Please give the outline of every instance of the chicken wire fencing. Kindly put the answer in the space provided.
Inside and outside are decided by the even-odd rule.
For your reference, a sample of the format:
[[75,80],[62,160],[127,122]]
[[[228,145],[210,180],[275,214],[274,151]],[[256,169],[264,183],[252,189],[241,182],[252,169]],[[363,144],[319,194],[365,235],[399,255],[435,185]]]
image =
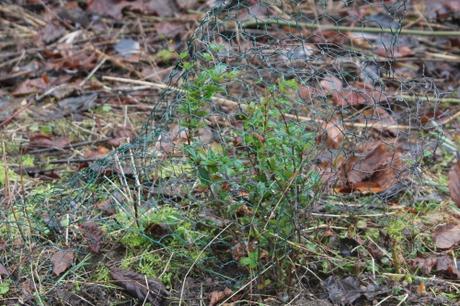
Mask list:
[[[41,220],[44,228],[32,231],[57,243],[81,242],[80,255],[85,254],[88,244],[99,254],[98,244],[106,245],[118,240],[128,253],[140,249],[151,256],[121,261],[118,256],[102,255],[108,263],[156,276],[181,298],[193,303],[193,288],[209,280],[208,286],[241,288],[243,294],[252,279],[251,290],[275,290],[279,285],[296,286],[302,277],[295,274],[293,266],[317,270],[317,259],[321,257],[321,247],[315,247],[311,233],[305,230],[319,224],[318,219],[330,216],[374,214],[385,216],[391,203],[410,201],[425,193],[422,165],[427,156],[432,156],[440,146],[447,146],[437,112],[445,89],[439,89],[431,74],[423,73],[411,78],[413,67],[404,59],[416,56],[413,50],[422,42],[414,40],[414,35],[425,35],[405,30],[409,1],[355,1],[319,2],[316,6],[308,1],[248,1],[220,1],[203,19],[166,86],[142,81],[131,84],[163,90],[161,96],[139,136],[103,159],[93,163],[69,180],[48,190],[35,192],[27,201],[46,208],[36,218]],[[331,267],[341,267],[353,259],[338,257],[332,260]],[[103,240],[94,235],[94,225],[104,233]]]

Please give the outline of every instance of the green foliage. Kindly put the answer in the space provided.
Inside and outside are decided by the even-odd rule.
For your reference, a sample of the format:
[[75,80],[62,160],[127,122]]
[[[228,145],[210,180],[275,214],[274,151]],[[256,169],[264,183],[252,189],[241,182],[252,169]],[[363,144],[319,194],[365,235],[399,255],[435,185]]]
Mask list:
[[237,73],[233,71],[227,71],[227,66],[223,64],[218,64],[212,68],[202,71],[193,82],[185,87],[186,91],[186,95],[184,101],[179,107],[178,111],[183,115],[182,121],[180,125],[186,127],[190,130],[203,126],[203,120],[208,113],[206,107],[209,103],[212,97],[216,94],[222,92],[223,88],[220,84],[225,80],[233,78]]
[[253,269],[257,268],[259,261],[259,252],[257,251],[253,251],[255,252],[249,252],[248,256],[240,259],[240,264],[249,268],[249,269]]
[[12,281],[10,280],[4,280],[0,282],[0,297],[2,297],[6,295],[10,290],[10,285],[11,287]]
[[[255,271],[261,262],[261,253],[268,253],[268,257],[281,258],[291,249],[285,240],[296,240],[294,221],[296,207],[308,207],[319,184],[319,174],[309,169],[314,150],[314,134],[309,132],[306,124],[284,118],[285,107],[289,105],[289,92],[298,88],[296,80],[281,80],[269,89],[268,94],[258,102],[252,102],[242,115],[240,128],[233,129],[218,151],[205,146],[193,138],[196,129],[204,125],[204,118],[208,115],[209,103],[215,95],[225,91],[223,84],[226,78],[231,78],[224,65],[219,64],[209,69],[202,71],[188,87],[188,92],[179,111],[183,119],[182,125],[188,128],[192,140],[183,147],[200,183],[211,191],[214,207],[224,219],[233,219],[240,235],[235,240],[244,240],[257,246],[255,250],[251,251],[240,259],[239,264]],[[279,270],[290,269],[290,265],[287,261],[279,260]],[[244,203],[235,194],[248,194]],[[236,213],[244,207],[247,207],[247,214]],[[241,139],[237,148],[234,144],[233,139]],[[279,275],[289,275],[281,271]]]

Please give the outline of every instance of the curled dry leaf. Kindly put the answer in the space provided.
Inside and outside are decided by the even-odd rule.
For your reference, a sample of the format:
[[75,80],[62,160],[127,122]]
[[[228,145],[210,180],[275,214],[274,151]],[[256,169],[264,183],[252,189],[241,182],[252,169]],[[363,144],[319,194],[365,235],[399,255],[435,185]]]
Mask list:
[[457,160],[457,161],[452,167],[449,173],[448,178],[448,185],[451,197],[458,207],[460,208],[460,159]]
[[300,87],[299,85],[298,93],[297,93],[300,98],[306,101],[311,101],[312,99],[320,94],[320,90],[319,90],[316,88],[303,85],[301,85]]
[[5,277],[6,276],[7,278],[10,274],[7,269],[6,269],[4,265],[0,264],[0,279],[1,277]]
[[381,47],[374,51],[377,55],[384,57],[393,58],[400,58],[405,57],[412,56],[416,53],[408,46],[398,46],[400,47],[392,48],[387,48]]
[[335,149],[339,148],[343,140],[344,136],[343,126],[341,124],[338,120],[335,120],[322,125],[326,134],[324,138],[320,136],[317,140],[321,140],[325,138],[326,144],[329,148]]
[[133,128],[129,126],[121,126],[114,129],[111,134],[112,138],[107,143],[115,147],[121,146],[123,144],[135,138],[135,132]]
[[375,89],[373,87],[363,83],[357,82],[353,86],[345,88],[339,92],[335,90],[332,94],[332,100],[336,105],[343,106],[348,106],[361,105],[365,104],[372,105],[384,101],[386,97],[383,91]]
[[74,252],[71,250],[61,250],[59,251],[58,251],[52,256],[51,261],[53,265],[53,273],[57,276],[58,276],[65,271],[72,265],[74,258]]
[[320,82],[321,87],[328,93],[336,92],[340,92],[342,89],[343,88],[342,81],[336,77],[331,75],[324,77]]
[[28,148],[31,149],[47,148],[62,149],[70,144],[70,140],[66,137],[52,137],[47,135],[41,134],[35,134],[29,138],[29,141]]
[[425,257],[419,257],[413,260],[410,260],[409,262],[411,266],[419,270],[424,274],[428,275],[434,270],[437,274],[441,274],[447,277],[455,279],[460,279],[460,272],[457,268],[456,264],[452,258],[446,255],[441,255],[437,256],[433,256]]
[[387,190],[398,182],[402,167],[402,163],[399,152],[389,145],[384,143],[371,144],[366,144],[357,150],[356,154],[343,162],[341,165],[339,183],[336,187],[336,191],[341,192],[347,192],[356,191],[364,193],[379,193]]
[[233,292],[232,291],[230,288],[226,288],[222,291],[213,291],[209,294],[209,298],[210,302],[209,301],[209,306],[213,306],[216,305],[224,299],[227,298],[232,295]]
[[28,79],[18,85],[11,95],[15,96],[19,96],[31,94],[45,91],[49,86],[49,80],[47,76],[43,76],[43,77],[32,79]]
[[449,249],[456,245],[460,242],[460,224],[448,224],[439,227],[433,234],[433,239],[437,249]]
[[94,253],[99,253],[100,251],[101,245],[103,238],[104,233],[103,232],[96,223],[89,221],[85,223],[80,225],[80,229],[84,237],[88,243],[89,249]]
[[142,302],[148,302],[155,306],[165,305],[168,294],[164,285],[157,280],[152,279],[145,276],[141,274],[131,271],[118,269],[119,268],[111,268],[110,273],[112,277],[118,285],[122,287],[132,296],[138,299]]

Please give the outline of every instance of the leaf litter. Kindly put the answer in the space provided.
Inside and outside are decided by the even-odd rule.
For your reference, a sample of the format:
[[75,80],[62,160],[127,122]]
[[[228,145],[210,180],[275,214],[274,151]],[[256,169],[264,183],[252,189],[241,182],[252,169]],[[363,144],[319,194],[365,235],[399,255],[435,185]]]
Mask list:
[[[10,22],[16,22],[29,30],[19,30],[26,39],[15,48],[2,47],[0,55],[9,61],[0,75],[3,99],[7,99],[9,105],[0,104],[0,120],[11,121],[8,137],[19,140],[26,148],[23,152],[46,149],[36,156],[36,173],[48,171],[48,160],[65,164],[79,164],[56,170],[61,174],[88,166],[88,160],[101,159],[139,134],[138,123],[147,118],[146,111],[153,108],[150,101],[159,98],[150,91],[141,91],[103,81],[103,76],[108,74],[137,79],[147,77],[163,83],[168,73],[176,68],[187,40],[203,12],[197,13],[193,9],[206,10],[212,1],[161,1],[91,0],[83,2],[69,1],[60,6],[50,2],[6,2],[23,15],[12,14],[11,7],[2,4],[0,15]],[[326,99],[331,116],[319,125],[322,132],[316,139],[317,146],[325,146],[319,168],[324,180],[332,180],[330,193],[352,200],[344,205],[331,199],[327,205],[335,207],[333,211],[324,210],[323,198],[307,214],[316,214],[318,218],[309,220],[324,237],[315,239],[316,246],[307,245],[309,252],[323,252],[334,259],[338,254],[356,257],[355,273],[345,269],[335,275],[314,265],[308,265],[326,281],[319,286],[331,301],[337,304],[357,304],[364,299],[373,302],[387,298],[389,283],[377,286],[370,270],[360,274],[364,248],[382,265],[390,252],[396,257],[398,241],[414,242],[405,229],[398,230],[404,236],[395,238],[390,226],[370,218],[349,221],[349,217],[361,213],[359,207],[365,207],[377,215],[393,214],[393,208],[374,203],[363,205],[359,201],[369,195],[387,193],[404,181],[413,180],[404,172],[412,161],[404,149],[411,141],[403,127],[412,125],[410,114],[404,113],[404,104],[413,102],[395,98],[399,89],[389,75],[394,72],[395,76],[414,80],[405,90],[417,92],[422,97],[431,93],[430,89],[417,85],[417,78],[446,79],[445,84],[440,85],[441,97],[450,97],[446,92],[455,92],[458,69],[448,63],[431,60],[443,52],[449,53],[443,58],[456,61],[455,39],[434,38],[432,43],[424,39],[402,38],[394,45],[391,34],[339,33],[327,30],[304,31],[314,35],[302,49],[282,46],[277,58],[291,65],[305,67],[305,59],[313,60],[320,53],[340,57],[340,46],[352,45],[361,49],[362,55],[376,55],[374,63],[356,58],[358,63],[331,62],[325,58],[322,64],[326,73],[313,82],[301,85],[296,94],[306,103],[298,108],[314,110],[318,99]],[[353,24],[362,20],[364,24],[397,30],[402,26],[452,28],[460,10],[455,0],[437,2],[421,1],[413,4],[419,13],[423,12],[432,24],[414,13],[409,25],[371,5],[345,7],[317,7],[324,14],[337,14],[345,23]],[[457,280],[459,276],[455,254],[460,239],[458,224],[449,212],[439,210],[439,222],[431,233],[432,245],[440,252],[436,254],[421,248],[405,268],[411,272]],[[135,299],[160,305],[168,295],[162,283],[135,271],[110,268],[110,276]],[[158,182],[172,176],[165,167],[166,176],[156,175],[145,189],[129,190],[105,201],[97,198],[97,209],[105,218],[121,220],[117,209],[121,202],[136,201],[146,193],[163,194],[169,203],[186,195],[173,185],[157,187]],[[105,237],[100,225],[89,220],[76,228],[70,227],[70,235],[83,237],[80,242],[95,256],[110,254],[111,237]],[[158,140],[156,145],[162,159],[184,156],[183,145],[192,140],[189,129],[174,123]],[[415,191],[422,198],[432,192],[444,201],[447,187],[453,202],[459,205],[459,165],[456,161],[448,174],[448,184],[431,189],[424,186]],[[234,19],[243,21],[250,17],[262,18],[276,16],[281,8],[245,0],[245,7],[236,11]],[[60,276],[81,259],[80,254],[72,249],[64,249],[51,256],[54,276]],[[233,260],[252,263],[256,247],[253,242],[232,241]],[[149,222],[142,230],[152,239],[158,240],[172,234],[176,228],[164,222]],[[216,284],[206,295],[211,306],[217,304],[236,292],[223,284]],[[105,176],[126,174],[129,181],[136,181],[135,172],[130,162],[124,161],[123,166],[100,168]],[[423,157],[443,168],[443,174],[434,166],[436,183],[445,181],[446,166],[436,150],[426,150]],[[206,144],[216,144],[217,134],[205,125],[195,137]],[[257,211],[245,204],[232,208],[238,218],[251,218]],[[397,214],[407,214],[416,219],[421,208],[401,203]],[[427,125],[441,113],[437,106],[419,111],[427,118]],[[197,200],[214,189],[194,185]],[[340,243],[320,242],[334,237],[333,229],[346,237]],[[374,131],[367,140],[356,131],[363,125]],[[431,295],[422,285],[434,286],[429,282],[422,282],[415,290],[417,295]],[[260,37],[264,43],[282,27],[269,29]],[[219,128],[222,122],[238,125],[238,119],[214,118]],[[247,202],[252,195],[243,190],[237,190],[238,199]],[[251,50],[251,45],[239,36],[238,41],[240,50]],[[458,110],[454,105],[442,109],[447,118]],[[270,279],[262,277],[256,288],[269,287]],[[238,117],[238,107],[226,108],[226,113]],[[214,211],[203,215],[204,224],[219,212]],[[58,218],[49,222],[62,229],[64,221]],[[27,104],[26,111],[16,114],[16,110],[25,100]],[[89,139],[83,150],[71,146]],[[351,65],[355,77],[336,72],[349,70]],[[266,135],[254,133],[259,142],[266,142]],[[394,71],[386,67],[385,59],[393,61]],[[395,16],[398,9],[392,6],[387,9]],[[217,54],[230,54],[230,42],[229,47]],[[263,261],[266,257],[262,251],[257,259]],[[131,192],[137,194],[129,200],[125,197]],[[232,190],[231,184],[224,184],[223,189]],[[321,261],[322,265],[335,265],[330,261]],[[262,58],[249,59],[256,65]],[[410,291],[408,300],[417,301]],[[244,139],[234,142],[243,147]],[[361,237],[372,237],[363,244]],[[218,224],[228,224],[228,220],[219,220]],[[338,109],[347,110],[344,118]],[[228,0],[228,8],[236,4]],[[343,219],[337,223],[335,215]],[[163,263],[167,271],[167,257]],[[425,180],[426,172],[419,175]]]

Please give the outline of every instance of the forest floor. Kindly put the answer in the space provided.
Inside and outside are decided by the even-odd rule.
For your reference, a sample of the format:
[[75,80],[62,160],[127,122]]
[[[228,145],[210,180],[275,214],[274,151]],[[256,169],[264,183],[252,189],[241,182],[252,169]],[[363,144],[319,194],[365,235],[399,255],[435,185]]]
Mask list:
[[[161,305],[166,303],[188,305],[314,305],[458,305],[460,297],[460,156],[460,8],[458,1],[385,1],[385,5],[356,0],[348,6],[335,0],[322,4],[268,1],[243,1],[241,10],[230,6],[218,14],[208,12],[221,1],[67,0],[0,0],[0,208],[0,305]],[[178,108],[182,124],[164,123],[168,137],[152,140],[160,162],[151,164],[145,179],[140,185],[136,157],[146,159],[135,139],[147,139],[154,127],[163,124],[156,114],[164,110],[165,88],[187,96],[187,109]],[[241,58],[219,61],[224,45],[203,44],[210,52],[193,51],[189,40],[214,30],[213,18],[237,10],[237,14],[224,20],[241,22],[243,31],[225,28],[225,36],[234,31]],[[261,68],[259,81],[249,72],[270,56],[253,46],[269,49],[275,37],[292,44],[302,36],[302,54],[274,53],[272,69],[303,56],[311,58],[311,67],[289,66],[288,73],[270,83]],[[75,204],[59,200],[60,195],[93,205],[54,216],[53,212]],[[317,22],[301,25],[301,35],[289,21],[300,13]],[[240,74],[222,69],[221,62],[248,73],[249,78],[232,83]],[[220,111],[204,110],[201,98],[217,104]],[[318,148],[307,166],[305,149]],[[309,68],[314,78],[293,80]],[[193,71],[190,83],[181,80],[183,71]],[[205,150],[192,144],[197,139],[208,146]],[[98,185],[91,172],[107,181]],[[292,159],[293,170],[283,161]],[[265,22],[251,25],[254,18]],[[151,205],[162,206],[152,213]],[[394,43],[396,29],[402,29]],[[272,102],[274,112],[267,111]]]

